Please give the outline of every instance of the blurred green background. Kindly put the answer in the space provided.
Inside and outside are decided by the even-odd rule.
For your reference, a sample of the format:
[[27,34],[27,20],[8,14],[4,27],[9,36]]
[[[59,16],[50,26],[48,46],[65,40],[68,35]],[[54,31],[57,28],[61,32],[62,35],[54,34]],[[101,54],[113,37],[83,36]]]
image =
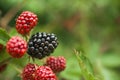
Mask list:
[[[82,51],[83,54],[88,57],[91,62],[93,66],[94,74],[98,79],[99,80],[120,80],[120,0],[0,0],[0,25],[1,27],[6,29],[8,33],[12,36],[14,35],[18,35],[15,29],[15,21],[16,19],[22,11],[29,11],[33,12],[38,15],[39,21],[37,25],[31,34],[38,32],[51,32],[57,34],[59,42],[59,46],[58,47],[52,55],[57,56],[64,56],[67,60],[67,68],[63,72],[59,74],[58,79],[61,80],[84,80],[82,73],[77,60],[74,53],[73,49],[75,49],[79,51]],[[0,80],[21,80],[18,70],[23,68],[24,65],[28,63],[28,58],[27,60],[28,55],[27,54],[21,59],[15,59],[11,60],[6,69],[4,72],[0,73]],[[0,54],[0,62],[8,57],[9,57],[9,55],[5,53],[1,53],[3,54]],[[38,64],[42,64],[40,60],[36,60],[37,65]]]

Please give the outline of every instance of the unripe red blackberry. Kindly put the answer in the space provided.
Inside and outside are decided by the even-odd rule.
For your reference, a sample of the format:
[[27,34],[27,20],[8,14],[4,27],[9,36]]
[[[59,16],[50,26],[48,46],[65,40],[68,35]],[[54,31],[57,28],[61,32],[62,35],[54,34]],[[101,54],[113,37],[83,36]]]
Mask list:
[[2,72],[6,69],[7,65],[5,62],[4,64],[0,65],[0,72]]
[[0,43],[0,53],[2,51],[3,47],[2,43],[1,45]]
[[24,41],[21,37],[15,36],[13,36],[7,43],[6,47],[7,51],[12,57],[16,58],[20,58],[25,54],[27,49],[27,45],[26,41]]
[[39,32],[33,35],[32,36],[29,41],[28,44],[28,49],[27,53],[31,56],[35,58],[37,58],[41,59],[45,57],[45,56],[49,56],[52,52],[53,53],[58,44],[57,37],[56,38],[55,34],[51,33],[52,34],[43,32],[41,33]]
[[47,66],[42,66],[38,67],[35,73],[35,80],[57,80],[56,75],[52,72],[51,68],[50,68]]
[[57,73],[63,71],[66,67],[66,59],[65,58],[61,56],[57,57],[51,56],[52,57],[48,57],[45,65],[50,67],[53,71],[53,72]]
[[16,22],[16,28],[18,32],[19,33],[23,35],[29,34],[29,33],[34,26],[36,26],[38,20],[37,15],[29,11],[24,11],[24,13],[23,11],[17,19]]
[[26,65],[23,70],[22,75],[22,80],[35,80],[35,75],[36,67],[39,67],[35,64],[32,64],[30,63]]

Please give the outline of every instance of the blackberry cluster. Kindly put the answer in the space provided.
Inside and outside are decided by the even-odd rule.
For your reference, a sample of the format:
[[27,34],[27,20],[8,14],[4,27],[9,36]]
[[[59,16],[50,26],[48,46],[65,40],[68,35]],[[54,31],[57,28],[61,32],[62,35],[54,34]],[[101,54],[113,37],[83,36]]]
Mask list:
[[41,59],[45,57],[45,56],[49,56],[52,52],[53,53],[58,44],[57,37],[56,38],[55,34],[51,33],[52,34],[48,33],[42,32],[43,33],[39,32],[35,34],[33,34],[28,43],[28,49],[27,53],[31,56],[35,58],[37,58]]

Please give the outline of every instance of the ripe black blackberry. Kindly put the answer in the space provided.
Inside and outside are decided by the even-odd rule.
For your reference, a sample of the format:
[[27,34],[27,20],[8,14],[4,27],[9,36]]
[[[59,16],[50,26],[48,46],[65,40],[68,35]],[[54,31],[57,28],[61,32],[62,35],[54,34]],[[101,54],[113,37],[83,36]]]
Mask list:
[[55,34],[51,33],[50,35],[50,33],[42,32],[43,33],[39,32],[35,34],[33,34],[28,43],[28,49],[27,53],[31,56],[35,58],[37,58],[41,59],[45,57],[45,56],[49,56],[52,52],[53,53],[58,44],[57,37],[56,38]]

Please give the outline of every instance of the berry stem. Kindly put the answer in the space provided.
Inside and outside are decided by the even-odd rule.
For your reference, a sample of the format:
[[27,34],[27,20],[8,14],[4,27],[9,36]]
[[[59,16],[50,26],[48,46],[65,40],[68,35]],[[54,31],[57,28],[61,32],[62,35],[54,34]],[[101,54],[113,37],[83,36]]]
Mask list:
[[19,2],[8,11],[1,19],[0,26],[5,29],[7,29],[8,32],[9,30],[8,31],[8,27],[9,29],[8,24],[17,12],[25,5],[27,1],[25,0],[23,0],[23,1],[19,3]]
[[15,70],[21,74],[22,73],[21,69],[17,68],[15,65],[11,64],[10,64]]
[[0,65],[5,64],[3,63],[7,63],[13,58],[10,57],[6,59],[1,62],[0,61]]
[[26,42],[28,41],[29,37],[29,35],[24,35],[23,37],[25,38]]

